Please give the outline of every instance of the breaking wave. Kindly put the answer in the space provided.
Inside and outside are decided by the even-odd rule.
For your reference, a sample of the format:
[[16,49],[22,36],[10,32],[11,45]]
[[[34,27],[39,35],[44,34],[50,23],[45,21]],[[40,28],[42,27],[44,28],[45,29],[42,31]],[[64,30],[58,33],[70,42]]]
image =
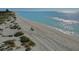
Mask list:
[[68,20],[57,17],[52,17],[52,19],[54,19],[65,23],[70,24],[74,24],[79,23],[79,21],[72,20]]

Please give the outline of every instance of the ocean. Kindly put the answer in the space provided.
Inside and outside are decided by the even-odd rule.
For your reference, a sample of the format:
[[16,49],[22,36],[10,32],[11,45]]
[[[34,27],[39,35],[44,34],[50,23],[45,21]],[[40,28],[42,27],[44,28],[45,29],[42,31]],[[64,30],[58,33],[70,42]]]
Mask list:
[[16,13],[21,16],[29,20],[37,22],[48,25],[53,27],[57,27],[55,28],[60,29],[68,33],[73,34],[79,35],[79,22],[78,18],[79,20],[78,15],[74,14],[67,14],[59,12],[53,11],[17,11]]

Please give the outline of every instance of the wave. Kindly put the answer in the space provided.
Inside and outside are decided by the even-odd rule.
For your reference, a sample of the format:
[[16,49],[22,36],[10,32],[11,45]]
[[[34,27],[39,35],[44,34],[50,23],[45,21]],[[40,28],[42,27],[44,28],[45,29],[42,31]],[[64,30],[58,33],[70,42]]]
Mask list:
[[63,22],[69,24],[75,24],[79,23],[79,21],[72,20],[68,20],[57,17],[50,17],[53,19]]
[[78,37],[79,39],[79,34],[72,31],[68,31],[57,28],[56,27],[48,26],[49,27],[56,30],[68,35]]
[[54,28],[57,30],[65,34],[72,36],[78,37],[79,39],[79,34],[71,31],[66,31],[58,28]]

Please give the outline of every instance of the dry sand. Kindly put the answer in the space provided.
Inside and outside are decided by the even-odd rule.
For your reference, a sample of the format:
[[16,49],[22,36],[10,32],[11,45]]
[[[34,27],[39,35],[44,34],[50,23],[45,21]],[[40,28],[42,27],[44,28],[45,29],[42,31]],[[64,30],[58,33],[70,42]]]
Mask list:
[[[26,35],[31,38],[31,40],[35,42],[36,44],[36,46],[32,48],[32,51],[75,51],[79,50],[79,41],[77,37],[76,39],[76,37],[65,34],[57,30],[56,30],[52,27],[46,26],[48,25],[38,24],[38,23],[27,20],[25,21],[23,18],[17,17],[17,21],[22,28],[22,30],[25,34]],[[31,31],[30,29],[31,27],[34,28],[34,31]]]

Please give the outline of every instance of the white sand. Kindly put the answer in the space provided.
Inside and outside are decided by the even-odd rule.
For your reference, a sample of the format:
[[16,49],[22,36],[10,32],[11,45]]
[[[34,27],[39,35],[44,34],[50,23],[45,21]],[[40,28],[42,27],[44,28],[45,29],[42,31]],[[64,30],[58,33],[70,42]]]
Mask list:
[[[76,51],[78,50],[79,52],[79,39],[77,37],[69,35],[66,34],[61,32],[62,31],[59,31],[52,27],[42,24],[41,24],[34,22],[30,21],[26,19],[26,21],[22,18],[18,16],[17,15],[17,19],[16,22],[20,25],[21,29],[21,32],[22,30],[25,34],[24,35],[29,37],[33,42],[35,42],[36,45],[33,47],[32,46],[32,51],[73,51],[71,50]],[[7,25],[7,28],[10,24],[10,22],[6,25],[0,25],[0,29],[1,28],[5,30],[2,32],[0,32],[1,33],[3,33],[3,35],[7,35],[12,34],[12,35],[17,32],[17,30],[6,28],[5,28]],[[19,45],[20,47],[20,43],[19,40],[18,42],[19,38],[13,37],[1,37],[0,35],[0,43],[2,43],[4,41],[8,40],[17,39],[16,43],[18,47]],[[25,50],[22,46],[21,49],[14,49],[14,51],[21,51]],[[35,30],[33,31],[30,30],[31,27]]]
[[[22,30],[25,34],[26,35],[31,38],[31,40],[35,42],[36,44],[36,46],[32,48],[32,51],[54,51],[52,50],[59,51],[66,51],[66,50],[70,51],[75,50],[73,51],[78,50],[79,50],[79,42],[78,38],[77,38],[73,36],[68,35],[56,30],[55,29],[45,25],[40,24],[30,21],[26,20],[26,21],[19,17],[17,17],[17,21],[22,28]],[[31,31],[30,29],[31,27],[34,28],[34,31]]]

